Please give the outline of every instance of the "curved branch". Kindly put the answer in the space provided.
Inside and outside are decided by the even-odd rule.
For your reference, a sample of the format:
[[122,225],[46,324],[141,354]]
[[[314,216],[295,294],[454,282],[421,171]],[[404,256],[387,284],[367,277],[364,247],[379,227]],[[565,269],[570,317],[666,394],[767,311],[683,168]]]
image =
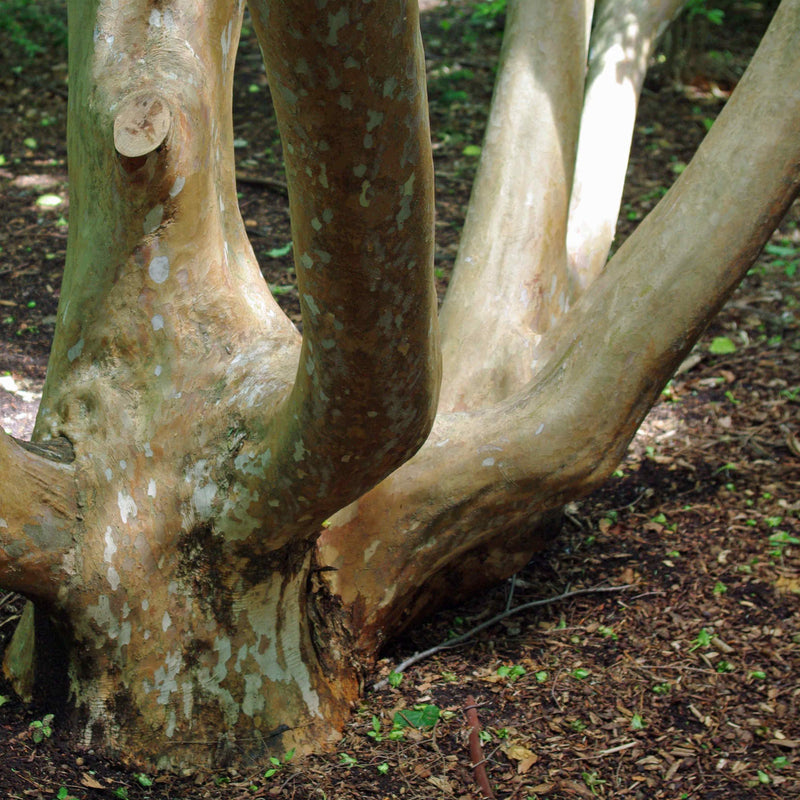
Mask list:
[[78,499],[73,466],[59,463],[32,452],[0,429],[0,543],[0,585],[33,598],[54,600],[63,579],[63,560],[73,546],[73,534],[79,519]]
[[378,482],[422,444],[432,424],[438,393],[439,363],[433,268],[433,170],[417,3],[398,0],[376,4],[344,4],[336,13],[320,12],[315,2],[251,2],[255,26],[263,51],[284,147],[304,340],[295,383],[289,400],[272,423],[272,464],[267,480],[280,496],[301,495],[315,514],[331,512]]
[[569,302],[565,244],[568,206],[578,132],[586,57],[587,10],[584,3],[565,3],[558,0],[519,0],[510,3],[497,79],[479,167],[453,275],[441,313],[444,377],[440,409],[446,411],[478,408],[502,399],[523,386],[533,376],[533,350],[541,335]]
[[585,96],[570,205],[567,244],[571,282],[577,293],[583,291],[604,267],[614,236],[626,173],[638,102],[650,55],[661,33],[686,0],[608,0],[598,4],[595,27],[592,35]]
[[[477,413],[443,415],[420,453],[369,494],[336,516],[321,540],[321,561],[338,569],[325,575],[354,616],[368,645],[409,620],[400,615],[410,596],[416,598],[411,617],[433,603],[436,588],[457,585],[449,600],[511,573],[536,546],[545,512],[593,489],[611,473],[659,392],[718,309],[745,274],[800,190],[800,93],[793,88],[800,85],[800,0],[784,0],[738,88],[680,179],[623,246],[572,311],[552,333],[547,364],[537,379],[504,403]],[[378,543],[365,550],[363,529]],[[455,572],[468,580],[462,585],[447,580]],[[473,566],[470,582],[463,563]]]

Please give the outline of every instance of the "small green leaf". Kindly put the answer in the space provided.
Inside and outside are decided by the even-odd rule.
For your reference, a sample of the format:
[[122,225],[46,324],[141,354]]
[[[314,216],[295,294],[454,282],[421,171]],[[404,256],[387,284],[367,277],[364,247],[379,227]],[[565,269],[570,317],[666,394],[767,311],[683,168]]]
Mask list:
[[547,681],[549,676],[548,672],[544,670],[536,672],[534,676],[538,683],[542,683]]
[[270,249],[266,254],[269,258],[275,258],[275,259],[283,257],[290,253],[292,249],[293,243],[290,241],[289,243],[282,247]]
[[384,762],[376,766],[377,770],[380,774],[384,775],[388,774],[390,768],[388,763]]
[[724,336],[720,337],[715,337],[709,346],[709,352],[715,355],[725,355],[734,353],[737,349],[732,340],[727,337]]
[[57,207],[63,203],[63,199],[59,196],[55,194],[45,194],[37,198],[36,205],[41,208],[53,208]]
[[399,687],[403,680],[403,674],[392,671],[388,677],[388,681],[389,685],[393,688]]
[[141,773],[137,773],[135,777],[140,785],[145,788],[149,788],[153,785],[153,781],[146,775]]
[[38,143],[36,139],[32,137],[29,137],[23,140],[23,144],[29,149],[33,150],[38,147]]
[[713,593],[716,595],[721,595],[728,591],[727,587],[724,583],[717,581],[713,589]]
[[578,680],[582,680],[586,678],[590,675],[590,670],[579,668],[572,671],[572,676]]
[[393,719],[393,725],[399,729],[410,726],[420,729],[433,727],[438,721],[441,713],[439,707],[433,704],[416,705],[414,708],[396,712]]
[[480,145],[468,145],[462,151],[463,155],[470,157],[480,157],[482,149]]
[[632,717],[630,726],[632,730],[641,730],[645,728],[645,724],[641,716],[637,712]]

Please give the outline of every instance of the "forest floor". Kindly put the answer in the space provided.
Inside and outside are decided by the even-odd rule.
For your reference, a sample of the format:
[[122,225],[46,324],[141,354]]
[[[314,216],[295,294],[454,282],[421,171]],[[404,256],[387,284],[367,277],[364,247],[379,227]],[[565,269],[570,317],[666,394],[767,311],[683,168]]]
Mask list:
[[[632,444],[627,458],[605,488],[566,509],[563,536],[507,585],[438,616],[389,646],[370,681],[370,687],[407,656],[468,631],[506,609],[578,589],[613,588],[529,607],[406,669],[399,682],[368,690],[333,753],[243,770],[178,777],[128,773],[92,754],[76,750],[47,707],[23,708],[0,683],[0,798],[243,799],[479,798],[464,709],[475,699],[485,770],[496,797],[510,799],[633,798],[644,800],[797,798],[800,794],[800,473],[800,207],[796,204],[751,272],[669,385]],[[5,31],[0,33],[0,423],[18,437],[30,434],[43,380],[65,255],[68,208],[65,147],[66,53],[59,42],[26,63]],[[488,105],[499,36],[496,28],[456,3],[424,13],[437,178],[437,276],[443,292],[454,257]],[[678,83],[654,74],[642,98],[618,237],[621,241],[655,204],[689,159],[733,87],[759,36],[758,2],[747,4],[756,17],[711,29],[704,50]],[[247,31],[241,48],[235,114],[242,211],[266,278],[290,316],[298,312],[280,148],[254,37]],[[0,651],[5,645],[21,608],[21,598],[0,591]]]

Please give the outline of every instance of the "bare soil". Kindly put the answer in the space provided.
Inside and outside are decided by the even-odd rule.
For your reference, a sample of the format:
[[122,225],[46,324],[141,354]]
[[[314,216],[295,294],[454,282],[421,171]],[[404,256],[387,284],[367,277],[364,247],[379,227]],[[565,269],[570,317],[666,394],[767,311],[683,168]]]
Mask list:
[[[800,794],[800,393],[800,230],[800,208],[796,204],[758,263],[653,409],[616,476],[601,491],[567,508],[562,537],[507,585],[438,616],[388,648],[370,684],[386,679],[398,662],[518,606],[578,589],[607,588],[526,609],[406,669],[398,685],[368,690],[333,753],[248,769],[179,777],[133,774],[75,747],[54,718],[52,730],[36,726],[54,709],[20,706],[6,684],[0,691],[0,798],[216,798],[461,798],[485,797],[472,766],[479,761],[497,798],[635,798],[639,800],[797,798]],[[0,329],[0,423],[17,437],[30,435],[44,375],[64,261],[68,212],[65,141],[66,54],[60,45],[25,63],[6,32],[0,32]],[[424,13],[437,171],[437,266],[442,292],[452,263],[477,159],[464,149],[481,141],[499,38],[496,26],[472,22],[458,3]],[[739,76],[766,21],[752,2],[750,14],[721,29],[712,28],[696,70],[684,64],[681,87],[654,73],[642,98],[620,227],[621,240],[652,207],[691,156]],[[266,277],[293,318],[298,313],[280,149],[255,40],[244,35],[235,112],[242,212]],[[5,646],[22,606],[22,598],[0,591],[0,651]],[[468,699],[477,706],[480,754],[469,748]],[[434,726],[408,725],[426,705]],[[36,204],[48,193],[63,199],[56,208]]]

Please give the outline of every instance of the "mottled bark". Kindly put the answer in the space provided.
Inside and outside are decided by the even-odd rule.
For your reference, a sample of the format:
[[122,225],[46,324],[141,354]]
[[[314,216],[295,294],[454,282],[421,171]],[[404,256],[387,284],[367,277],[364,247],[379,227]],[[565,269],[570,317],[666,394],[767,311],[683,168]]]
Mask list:
[[406,3],[344,4],[333,20],[309,2],[257,3],[265,56],[284,139],[304,333],[302,339],[271,297],[248,243],[236,203],[230,88],[243,3],[176,2],[155,10],[147,0],[82,2],[71,4],[69,145],[71,212],[68,253],[56,331],[35,439],[70,442],[72,463],[58,466],[0,437],[3,477],[36,483],[21,505],[2,495],[0,581],[41,600],[65,633],[73,720],[79,742],[161,767],[195,766],[319,746],[336,735],[358,690],[358,667],[315,574],[313,540],[325,518],[378,482],[419,447],[431,426],[438,390],[439,366],[432,270],[432,169],[422,55],[415,7]]
[[[747,74],[680,180],[581,297],[567,275],[567,211],[577,144],[589,2],[515,4],[465,245],[445,312],[445,393],[430,438],[413,458],[431,427],[440,376],[432,274],[432,168],[416,4],[260,0],[252,5],[284,144],[303,323],[302,338],[270,297],[245,234],[236,204],[230,107],[232,71],[242,8],[237,0],[160,4],[74,0],[70,7],[70,237],[56,333],[33,446],[0,434],[0,582],[33,598],[63,636],[76,741],[149,766],[168,768],[243,762],[271,753],[320,748],[334,740],[359,690],[360,671],[384,640],[442,602],[454,601],[516,570],[553,532],[560,507],[607,477],[666,380],[747,269],[800,188],[800,0],[785,0]],[[549,15],[542,50],[530,9]],[[518,117],[525,123],[506,141],[500,121]],[[485,304],[486,283],[495,274],[502,292]]]

